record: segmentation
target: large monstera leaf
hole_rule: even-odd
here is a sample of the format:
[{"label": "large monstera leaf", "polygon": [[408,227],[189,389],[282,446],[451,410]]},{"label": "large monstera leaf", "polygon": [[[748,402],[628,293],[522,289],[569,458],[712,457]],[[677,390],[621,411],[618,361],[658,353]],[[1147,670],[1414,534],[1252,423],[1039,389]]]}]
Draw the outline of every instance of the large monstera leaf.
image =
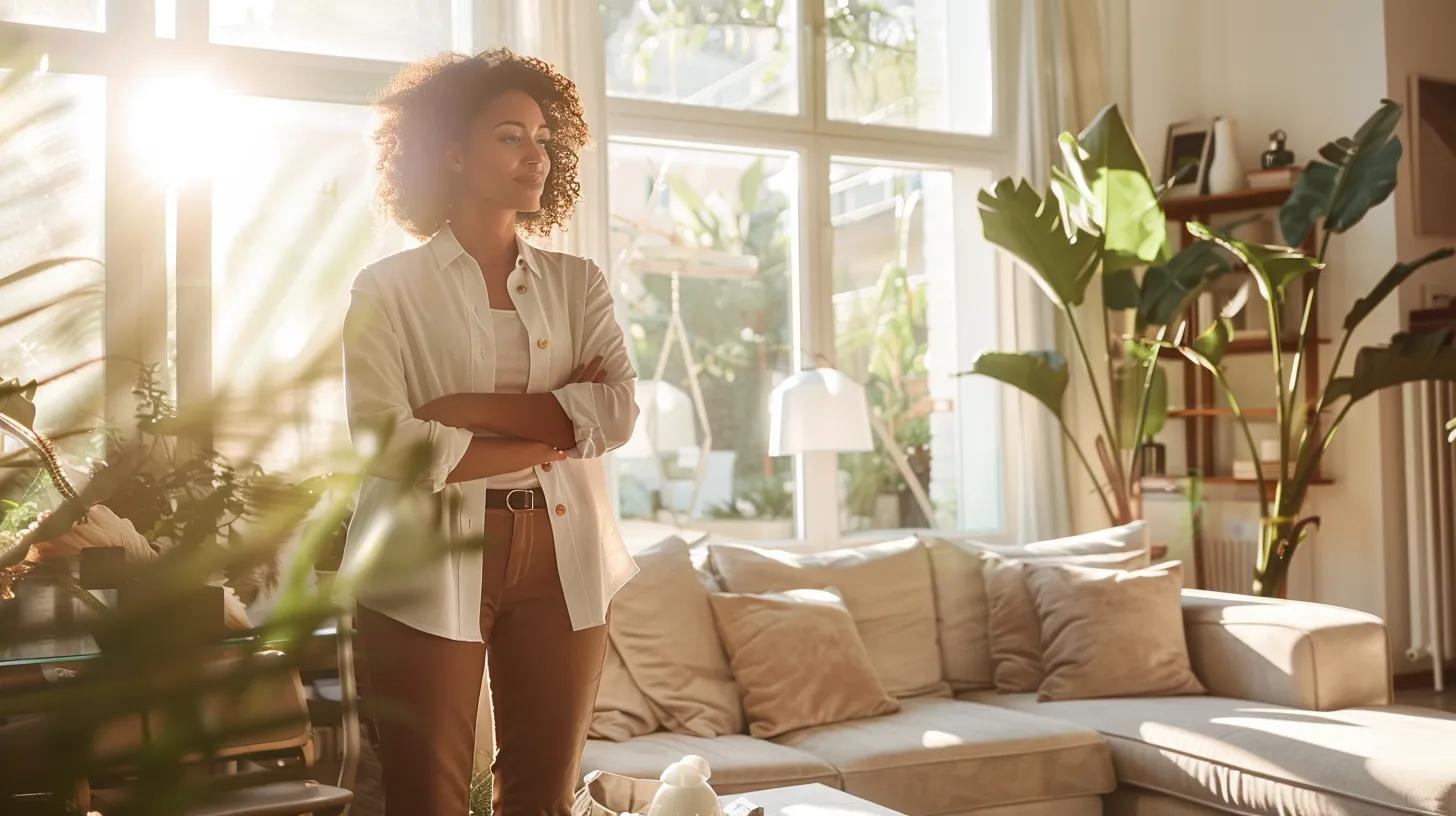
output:
[{"label": "large monstera leaf", "polygon": [[1065,166],[1053,172],[1053,186],[1062,204],[1064,216],[1086,231],[1101,234],[1105,254],[1104,267],[1110,272],[1161,260],[1166,256],[1166,221],[1147,171],[1146,163],[1116,105],[1110,105],[1101,110],[1091,124],[1077,137],[1064,132],[1058,140]]},{"label": "large monstera leaf", "polygon": [[1384,201],[1396,186],[1396,169],[1402,154],[1402,145],[1394,133],[1402,113],[1401,106],[1386,98],[1378,110],[1350,137],[1343,137],[1322,147],[1319,154],[1327,161],[1311,160],[1296,182],[1290,197],[1281,208],[1279,219],[1285,241],[1295,245],[1303,242],[1318,219],[1324,216],[1326,229],[1341,234],[1359,222],[1370,209]]},{"label": "large monstera leaf", "polygon": [[1286,286],[1310,271],[1325,267],[1323,262],[1305,255],[1294,248],[1245,242],[1211,229],[1205,225],[1197,222],[1191,222],[1186,226],[1190,232],[1201,239],[1212,241],[1230,252],[1239,260],[1248,266],[1255,278],[1261,295],[1269,302],[1282,302]]},{"label": "large monstera leaf", "polygon": [[1007,178],[982,191],[978,198],[985,237],[992,243],[1015,256],[1027,267],[1042,290],[1058,305],[1064,307],[1081,303],[1096,266],[1098,238],[1065,222],[1058,209],[1040,196],[1024,181],[1019,183]]},{"label": "large monstera leaf", "polygon": [[1420,333],[1397,333],[1388,345],[1362,348],[1358,351],[1351,375],[1334,379],[1326,390],[1329,402],[1348,396],[1353,403],[1384,388],[1420,381],[1456,381],[1456,347],[1451,329]]},{"label": "large monstera leaf", "polygon": [[1069,378],[1064,358],[1056,352],[1042,352],[983,352],[974,359],[968,372],[989,377],[1018,389],[1042,403],[1061,421],[1062,405]]}]

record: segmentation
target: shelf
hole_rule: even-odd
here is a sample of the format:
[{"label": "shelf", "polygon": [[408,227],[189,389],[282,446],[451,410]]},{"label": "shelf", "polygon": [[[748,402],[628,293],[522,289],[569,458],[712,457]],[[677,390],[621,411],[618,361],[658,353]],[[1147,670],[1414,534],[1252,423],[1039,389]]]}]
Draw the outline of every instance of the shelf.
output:
[{"label": "shelf", "polygon": [[[1166,413],[1169,418],[1188,418],[1207,417],[1234,416],[1232,409],[1224,407],[1207,407],[1203,408],[1180,409],[1170,410]],[[1277,412],[1275,408],[1245,408],[1242,412],[1246,419],[1277,418]]]},{"label": "shelf", "polygon": [[[1233,355],[1243,355],[1263,353],[1268,353],[1270,349],[1270,344],[1267,337],[1249,337],[1230,340],[1224,356]],[[1159,349],[1160,357],[1183,360],[1193,362],[1175,348],[1163,347]],[[1294,353],[1297,349],[1298,341],[1294,339],[1287,339],[1280,342],[1280,348],[1282,352]],[[1315,344],[1326,345],[1330,343],[1329,338],[1319,338],[1314,341]]]},{"label": "shelf", "polygon": [[[1253,478],[1238,478],[1231,476],[1205,476],[1201,478],[1205,484],[1228,485],[1239,485],[1258,486],[1258,480]],[[1144,476],[1141,480],[1145,486],[1158,486],[1171,487],[1174,483],[1189,478],[1185,475],[1180,476]],[[1329,485],[1334,483],[1333,479],[1321,477],[1311,480],[1312,485]],[[1268,484],[1271,489],[1276,483],[1271,479]]]},{"label": "shelf", "polygon": [[1216,214],[1231,213],[1280,206],[1292,192],[1290,187],[1253,188],[1217,195],[1194,196],[1166,199],[1161,204],[1167,218],[1179,221],[1200,220]]}]

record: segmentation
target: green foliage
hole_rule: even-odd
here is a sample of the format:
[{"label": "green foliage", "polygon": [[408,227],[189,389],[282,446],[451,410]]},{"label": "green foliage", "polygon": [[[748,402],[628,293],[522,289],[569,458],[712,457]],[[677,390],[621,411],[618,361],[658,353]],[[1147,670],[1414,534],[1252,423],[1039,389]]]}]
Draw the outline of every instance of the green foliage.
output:
[{"label": "green foliage", "polygon": [[1029,395],[1048,408],[1059,420],[1063,419],[1062,412],[1062,403],[1069,381],[1069,375],[1065,361],[1056,351],[1034,351],[1030,352],[981,352],[971,363],[970,372],[986,376],[1016,388]]},{"label": "green foliage", "polygon": [[1100,247],[1095,237],[1062,217],[1051,201],[1045,200],[1026,183],[1003,179],[978,195],[985,238],[1021,260],[1046,295],[1062,307],[1080,304],[1096,271]]},{"label": "green foliage", "polygon": [[1302,243],[1317,221],[1323,217],[1323,227],[1333,233],[1344,233],[1360,221],[1369,210],[1385,200],[1395,188],[1397,182],[1396,169],[1402,154],[1401,143],[1394,133],[1402,113],[1401,106],[1386,98],[1378,110],[1359,128],[1353,137],[1342,137],[1323,146],[1319,154],[1330,163],[1311,160],[1298,180],[1291,196],[1281,209],[1280,221],[1286,240],[1296,245]]}]

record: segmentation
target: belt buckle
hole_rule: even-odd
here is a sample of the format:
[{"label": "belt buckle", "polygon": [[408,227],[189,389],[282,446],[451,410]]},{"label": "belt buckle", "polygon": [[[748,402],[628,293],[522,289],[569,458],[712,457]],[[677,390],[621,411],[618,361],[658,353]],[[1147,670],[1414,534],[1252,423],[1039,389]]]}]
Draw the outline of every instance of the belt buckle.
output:
[{"label": "belt buckle", "polygon": [[[507,509],[518,512],[535,510],[535,494],[533,490],[517,488],[510,491],[506,497],[506,505]],[[527,495],[531,501],[528,507],[513,507],[511,503],[511,498],[518,493],[522,493]]]}]

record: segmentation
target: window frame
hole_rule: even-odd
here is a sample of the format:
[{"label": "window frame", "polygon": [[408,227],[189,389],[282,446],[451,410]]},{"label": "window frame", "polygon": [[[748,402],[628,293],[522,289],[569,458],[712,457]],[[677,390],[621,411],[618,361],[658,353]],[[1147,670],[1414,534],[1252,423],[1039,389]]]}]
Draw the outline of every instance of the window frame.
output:
[{"label": "window frame", "polygon": [[[34,69],[33,55],[44,51],[49,72],[103,76],[107,86],[104,240],[106,264],[104,311],[106,420],[124,427],[132,415],[133,360],[168,360],[167,189],[141,173],[121,136],[138,105],[138,86],[149,78],[172,76],[206,66],[210,74],[226,77],[228,90],[253,96],[362,106],[404,63],[387,60],[293,52],[211,43],[208,2],[177,2],[174,39],[156,36],[155,0],[106,0],[104,32],[0,21],[0,69]],[[791,282],[794,359],[835,359],[829,172],[833,160],[874,161],[914,168],[987,170],[997,177],[1013,172],[1019,50],[1017,4],[1008,0],[990,0],[993,89],[992,132],[980,135],[831,120],[826,113],[826,26],[823,0],[798,0],[798,113],[790,115],[735,110],[607,95],[605,137],[667,140],[691,146],[729,145],[794,153],[800,172],[794,278]],[[209,398],[212,379],[212,190],[205,178],[178,186],[176,231],[177,397],[180,405]],[[836,453],[795,455],[795,531],[800,539],[835,543],[840,535]],[[475,44],[493,42],[492,25],[501,16],[497,0],[453,0],[454,50],[473,51]],[[957,232],[974,222],[961,208],[976,198],[956,172]],[[1003,490],[1003,528],[1010,493]]]},{"label": "window frame", "polygon": [[[730,109],[607,94],[607,139],[662,140],[689,146],[725,145],[796,153],[800,171],[795,276],[792,282],[793,355],[800,365],[821,355],[833,365],[836,358],[834,330],[832,244],[829,191],[830,165],[836,161],[872,161],[906,168],[946,170],[953,174],[958,234],[966,234],[975,222],[967,208],[974,207],[975,193],[957,170],[985,170],[998,177],[1013,172],[1016,109],[1016,68],[1019,56],[1015,2],[990,0],[993,100],[991,132],[986,136],[833,120],[827,114],[826,20],[823,0],[798,0],[798,114],[783,114]],[[837,452],[795,454],[795,538],[829,547],[841,537]],[[1000,527],[982,532],[1000,534],[1007,525],[1010,492],[1002,489]],[[957,244],[957,265],[969,255],[968,247]]]}]

